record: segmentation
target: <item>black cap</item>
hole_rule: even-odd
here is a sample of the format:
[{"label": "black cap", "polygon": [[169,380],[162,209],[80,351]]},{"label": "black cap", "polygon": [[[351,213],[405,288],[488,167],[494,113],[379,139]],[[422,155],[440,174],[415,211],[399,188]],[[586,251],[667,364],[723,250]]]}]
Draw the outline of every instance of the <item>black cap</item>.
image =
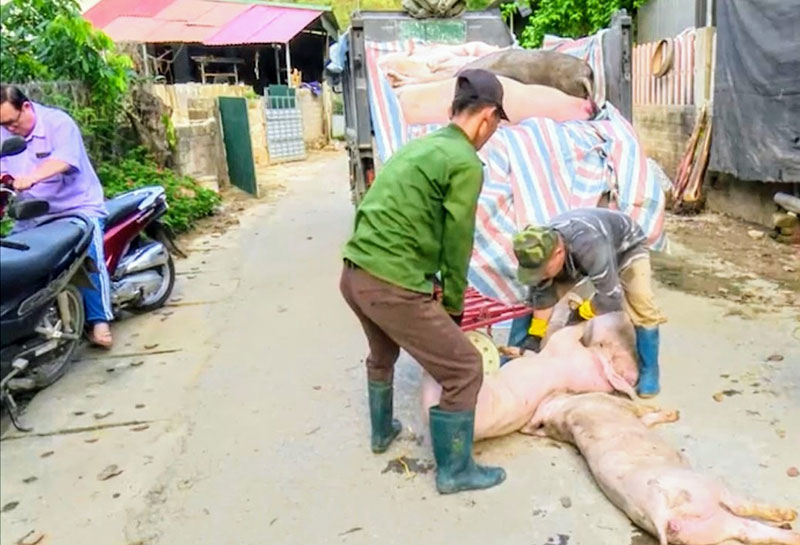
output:
[{"label": "black cap", "polygon": [[455,94],[455,99],[465,99],[479,103],[484,103],[496,106],[501,119],[508,120],[508,117],[503,107],[503,89],[502,85],[494,73],[481,69],[465,69],[457,74]]}]

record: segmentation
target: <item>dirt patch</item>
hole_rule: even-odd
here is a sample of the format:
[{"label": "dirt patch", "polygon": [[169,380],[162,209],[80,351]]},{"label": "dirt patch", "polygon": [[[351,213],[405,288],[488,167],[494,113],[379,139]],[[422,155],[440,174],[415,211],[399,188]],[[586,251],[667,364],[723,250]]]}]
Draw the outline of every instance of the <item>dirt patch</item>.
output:
[{"label": "dirt patch", "polygon": [[741,303],[750,304],[750,313],[770,310],[776,306],[797,306],[800,302],[800,247],[776,242],[768,237],[753,239],[747,232],[755,229],[753,225],[712,213],[691,217],[668,215],[666,229],[672,248],[671,254],[655,253],[651,256],[655,277],[665,285],[684,292]]},{"label": "dirt patch", "polygon": [[432,470],[435,466],[432,461],[425,461],[421,462],[416,458],[401,456],[401,457],[390,460],[387,465],[381,473],[384,474],[390,471],[400,474],[416,474],[420,473],[425,474]]}]

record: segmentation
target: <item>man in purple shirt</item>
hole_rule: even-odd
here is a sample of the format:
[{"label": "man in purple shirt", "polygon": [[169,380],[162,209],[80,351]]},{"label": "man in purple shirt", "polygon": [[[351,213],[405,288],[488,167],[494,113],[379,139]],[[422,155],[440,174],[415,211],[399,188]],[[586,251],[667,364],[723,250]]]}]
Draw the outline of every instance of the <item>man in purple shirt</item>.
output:
[{"label": "man in purple shirt", "polygon": [[94,234],[89,253],[97,265],[98,273],[91,275],[95,287],[82,289],[85,303],[87,320],[91,327],[90,338],[93,343],[108,348],[113,344],[109,323],[113,316],[110,293],[110,282],[103,255],[103,225],[106,215],[102,187],[87,155],[79,128],[73,119],[63,111],[37,104],[29,100],[18,87],[7,85],[0,85],[0,141],[15,135],[25,138],[28,146],[23,153],[1,159],[0,172],[14,176],[13,186],[21,199],[45,199],[50,205],[48,216],[17,222],[13,230],[19,231],[34,227],[52,215],[68,213],[80,213],[90,218],[94,225]]}]

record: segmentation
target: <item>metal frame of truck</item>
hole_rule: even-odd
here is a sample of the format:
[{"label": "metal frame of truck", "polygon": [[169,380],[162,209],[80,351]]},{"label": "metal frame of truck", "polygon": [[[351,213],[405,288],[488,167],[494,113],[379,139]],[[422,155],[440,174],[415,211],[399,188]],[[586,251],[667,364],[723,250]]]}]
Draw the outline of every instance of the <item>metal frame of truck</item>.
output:
[{"label": "metal frame of truck", "polygon": [[[479,41],[506,48],[514,43],[514,37],[502,19],[498,9],[465,13],[460,17],[451,19],[415,19],[402,12],[355,12],[351,19],[349,51],[342,77],[342,91],[345,114],[345,135],[349,157],[351,192],[354,205],[359,202],[371,184],[379,167],[369,108],[368,77],[365,44],[367,40],[380,42],[393,41],[415,37],[432,41],[446,41],[452,43]],[[604,36],[603,47],[606,82],[606,96],[628,119],[632,119],[631,68],[631,19],[623,9],[614,15],[610,29]]]}]

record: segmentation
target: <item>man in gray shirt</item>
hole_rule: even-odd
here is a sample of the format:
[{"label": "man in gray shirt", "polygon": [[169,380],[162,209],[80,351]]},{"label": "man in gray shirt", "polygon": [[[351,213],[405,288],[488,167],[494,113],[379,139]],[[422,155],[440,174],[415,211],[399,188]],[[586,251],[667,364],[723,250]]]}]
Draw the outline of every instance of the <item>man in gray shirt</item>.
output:
[{"label": "man in gray shirt", "polygon": [[659,341],[658,326],[666,321],[655,304],[652,290],[649,253],[643,231],[630,217],[620,212],[601,208],[587,208],[569,211],[554,218],[547,227],[530,226],[514,236],[514,248],[519,264],[518,276],[521,281],[531,287],[531,300],[534,310],[529,333],[535,339],[545,337],[553,308],[560,298],[582,279],[588,277],[595,289],[595,297],[580,304],[579,313],[586,320],[597,315],[624,310],[635,326],[640,375],[638,390],[640,397],[651,397],[659,393],[658,347]]}]

